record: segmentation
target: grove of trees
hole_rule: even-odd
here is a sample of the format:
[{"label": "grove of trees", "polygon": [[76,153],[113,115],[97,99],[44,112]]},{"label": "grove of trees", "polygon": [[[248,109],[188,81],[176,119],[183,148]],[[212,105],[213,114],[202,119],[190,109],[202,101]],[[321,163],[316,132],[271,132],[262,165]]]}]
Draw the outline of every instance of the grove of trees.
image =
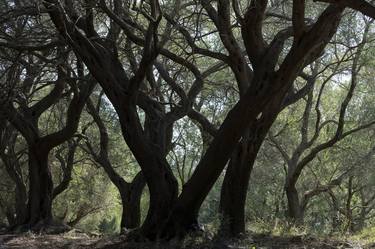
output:
[{"label": "grove of trees", "polygon": [[373,167],[375,152],[375,6],[372,1],[354,0],[213,0],[186,1],[132,0],[0,0],[0,226],[12,231],[56,232],[78,227],[88,231],[129,231],[136,237],[151,240],[183,238],[190,232],[202,229],[202,225],[213,224],[216,233],[225,237],[237,237],[261,223],[271,230],[279,226],[302,227],[321,233],[356,233],[372,226],[375,220],[375,172]]}]

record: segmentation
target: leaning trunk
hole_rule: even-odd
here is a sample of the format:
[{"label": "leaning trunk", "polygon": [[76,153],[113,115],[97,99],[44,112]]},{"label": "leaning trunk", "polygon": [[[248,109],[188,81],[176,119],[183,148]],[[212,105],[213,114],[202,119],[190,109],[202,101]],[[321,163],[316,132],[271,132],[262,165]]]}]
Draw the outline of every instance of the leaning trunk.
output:
[{"label": "leaning trunk", "polygon": [[[141,234],[153,241],[157,238],[161,225],[165,223],[177,198],[178,192],[178,183],[165,157],[165,143],[159,142],[159,139],[153,137],[145,134],[139,122],[138,115],[136,111],[136,107],[128,103],[124,103],[125,108],[121,109],[117,109],[119,116],[124,138],[133,154],[140,166],[145,180],[148,186],[150,195],[150,203],[148,212],[144,222],[141,227]],[[158,132],[157,137],[166,135],[164,129]]]},{"label": "leaning trunk", "polygon": [[267,133],[276,117],[277,117],[277,112],[272,112],[271,109],[269,115],[265,115],[249,129],[237,147],[231,158],[226,172],[221,191],[220,210],[222,217],[220,229],[222,234],[234,237],[240,235],[241,233],[245,233],[245,213],[246,199],[250,176],[258,153]]},{"label": "leaning trunk", "polygon": [[[220,231],[220,235],[234,237],[245,232],[245,208],[247,189],[251,171],[253,166],[253,164],[244,160],[243,156],[249,157],[248,152],[245,144],[241,143],[235,151],[230,161],[226,172],[221,191],[220,207],[221,218]],[[257,157],[254,154],[253,158]]]},{"label": "leaning trunk", "polygon": [[[290,86],[286,84],[277,91],[273,91],[272,88],[263,87],[257,90],[258,86],[273,86],[278,85],[282,82],[294,81],[294,76],[290,79],[285,77],[272,74],[262,74],[254,77],[252,86],[247,92],[233,108],[228,114],[226,118],[212,142],[193,174],[189,181],[185,184],[181,194],[178,199],[163,231],[162,237],[170,238],[176,236],[184,236],[188,230],[192,223],[196,222],[201,204],[220,175],[236,146],[248,127],[253,127],[262,116],[268,116],[271,110],[278,110]],[[291,77],[292,73],[287,75]]]}]

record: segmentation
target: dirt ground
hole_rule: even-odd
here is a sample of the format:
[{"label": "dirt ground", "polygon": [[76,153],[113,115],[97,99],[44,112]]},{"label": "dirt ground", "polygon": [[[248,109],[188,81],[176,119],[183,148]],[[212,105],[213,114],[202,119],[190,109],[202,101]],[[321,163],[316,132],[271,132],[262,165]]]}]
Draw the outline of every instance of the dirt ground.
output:
[{"label": "dirt ground", "polygon": [[67,249],[80,248],[80,246],[88,246],[93,244],[99,240],[96,238],[92,238],[83,234],[75,235],[68,234],[60,235],[38,235],[29,233],[15,235],[13,234],[0,235],[0,249]]},{"label": "dirt ground", "polygon": [[142,243],[130,242],[124,242],[125,238],[120,236],[106,237],[101,238],[87,235],[82,233],[69,233],[71,232],[59,235],[39,235],[31,233],[17,234],[0,234],[0,249],[146,249],[150,248],[169,249],[176,249],[180,248],[187,249],[236,249],[303,249],[343,249],[350,248],[354,249],[371,248],[375,248],[375,245],[362,245],[358,242],[342,241],[338,241],[330,239],[317,239],[310,237],[303,236],[287,237],[278,237],[266,235],[253,235],[239,241],[231,241],[215,240],[204,237],[192,238],[188,239],[182,243],[174,241],[167,244],[159,244],[143,242]]}]

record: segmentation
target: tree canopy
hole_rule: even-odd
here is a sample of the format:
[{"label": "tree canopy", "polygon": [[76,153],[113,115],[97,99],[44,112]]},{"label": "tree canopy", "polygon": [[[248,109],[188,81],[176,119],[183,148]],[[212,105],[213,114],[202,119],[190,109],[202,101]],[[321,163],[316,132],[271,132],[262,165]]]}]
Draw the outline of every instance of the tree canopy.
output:
[{"label": "tree canopy", "polygon": [[304,227],[316,233],[358,233],[373,226],[375,214],[374,128],[375,122],[375,46],[375,6],[372,1],[349,0],[279,1],[267,0],[131,1],[109,0],[0,0],[0,168],[0,225],[11,231],[61,232],[76,226],[86,231],[97,231],[105,233],[128,232],[133,239],[164,240],[183,238],[189,233],[212,225],[218,235],[232,238],[263,225],[270,231],[280,228]]}]

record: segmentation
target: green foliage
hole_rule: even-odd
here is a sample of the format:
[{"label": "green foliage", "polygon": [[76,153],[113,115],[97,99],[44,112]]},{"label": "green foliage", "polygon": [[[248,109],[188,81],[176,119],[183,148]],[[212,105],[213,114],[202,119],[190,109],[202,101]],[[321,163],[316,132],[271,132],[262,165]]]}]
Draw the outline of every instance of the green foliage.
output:
[{"label": "green foliage", "polygon": [[105,234],[113,234],[117,233],[119,229],[118,230],[119,225],[116,217],[113,217],[109,219],[105,218],[100,221],[98,225],[98,229],[100,233]]},{"label": "green foliage", "polygon": [[[258,154],[248,190],[246,216],[249,231],[279,235],[331,234],[358,233],[357,238],[374,242],[375,204],[375,173],[373,168],[375,141],[375,131],[373,126],[349,136],[316,155],[303,169],[296,185],[301,200],[304,193],[326,184],[339,175],[346,174],[340,184],[313,197],[306,206],[304,224],[298,227],[290,223],[287,217],[288,205],[284,187],[288,176],[288,160],[282,152],[291,157],[296,150],[302,157],[308,155],[314,147],[334,137],[341,107],[356,72],[358,83],[345,114],[344,132],[375,120],[375,86],[374,82],[375,66],[374,28],[370,27],[368,36],[364,41],[362,36],[369,21],[356,13],[347,12],[335,36],[318,60],[304,68],[293,86],[292,93],[301,90],[306,84],[307,78],[316,77],[311,93],[312,106],[307,125],[306,137],[310,138],[314,136],[316,122],[320,119],[325,125],[319,129],[319,135],[308,150],[297,151],[302,138],[301,131],[302,119],[309,101],[307,95],[282,111],[273,125]],[[85,231],[98,231],[105,234],[119,233],[122,208],[119,193],[105,172],[88,151],[87,143],[91,144],[95,153],[100,153],[100,133],[86,109],[81,116],[79,127],[74,137],[80,143],[75,156],[72,177],[68,188],[54,200],[53,207],[54,216]],[[171,149],[167,159],[178,182],[180,191],[191,176],[210,143],[212,138],[199,123],[186,115],[173,124]],[[203,79],[202,88],[192,104],[193,109],[201,113],[214,128],[219,128],[229,111],[240,98],[237,83],[231,68],[224,64],[218,70]],[[18,97],[31,106],[51,92],[56,75],[56,63],[61,61],[55,50],[43,53],[24,51],[15,51],[6,47],[7,54],[2,54],[0,69],[4,75],[9,68],[4,67],[21,58],[18,78],[15,83],[19,88],[27,77],[26,63],[37,67],[37,76],[30,89],[22,90]],[[115,109],[98,86],[91,97],[98,106],[99,113],[107,129],[109,139],[108,150],[109,159],[116,173],[129,182],[141,170],[123,137],[119,118]],[[182,19],[181,25],[194,35],[196,46],[215,52],[226,52],[219,33],[203,11],[198,14],[194,4],[188,3],[177,17]],[[219,61],[194,52],[176,27],[169,26],[166,18],[161,18],[160,29],[168,28],[167,36],[172,39],[163,44],[163,48],[181,57],[182,61],[189,63],[203,72]],[[44,136],[63,128],[67,120],[66,111],[75,89],[69,81],[62,97],[42,114],[38,121],[39,133]],[[170,110],[183,104],[183,99],[155,70],[148,73],[147,78],[154,77],[156,87],[142,81],[141,91],[151,97],[149,101],[160,102],[160,109]],[[207,226],[212,234],[218,229],[220,221],[218,213],[224,171],[205,200],[199,212],[199,221]],[[6,223],[6,210],[15,206],[14,183],[0,160],[0,225]],[[187,93],[197,78],[189,69],[168,59],[164,55],[157,58],[176,82],[176,87]],[[132,44],[122,33],[117,42],[119,58],[125,70],[131,72],[143,53],[142,48]],[[292,25],[288,18],[277,18],[270,13],[263,26],[264,40],[269,43],[279,31]],[[47,35],[55,30],[44,18],[30,19],[23,25],[28,32],[35,31],[33,26],[42,21],[34,40],[48,40]],[[21,165],[21,177],[27,186],[27,145],[21,135],[16,138],[16,153]],[[49,163],[55,188],[62,181],[64,174],[56,154],[65,144],[50,152]],[[107,34],[110,22],[102,10],[94,8],[94,26],[103,37]],[[278,15],[288,17],[292,10],[292,1],[269,1],[269,7]],[[311,23],[323,9],[323,5],[307,1],[306,17]],[[141,197],[141,216],[143,221],[148,213],[150,193],[146,186]],[[146,26],[148,18],[129,8],[129,19],[134,18],[139,25],[136,35]],[[136,113],[139,117],[140,126],[144,126],[146,111],[139,105]],[[290,36],[285,42],[280,61],[288,53],[293,41]],[[365,44],[358,60],[358,68],[353,68],[353,61],[363,40]],[[233,35],[241,41],[241,33],[238,23],[233,23]],[[163,10],[174,11],[174,1],[163,1]],[[78,59],[70,50],[65,62],[74,65]],[[77,11],[86,12],[84,1],[74,1]],[[72,81],[77,80],[77,68],[71,67]],[[36,59],[46,56],[40,65],[33,65]],[[271,138],[273,134],[281,147],[278,147]],[[17,109],[22,101],[17,99],[14,104]],[[130,50],[133,54],[134,61],[127,57]],[[5,39],[13,36],[4,31]],[[14,30],[4,24],[4,30]],[[312,76],[316,67],[318,74]],[[66,154],[68,149],[63,149],[62,154]]]},{"label": "green foliage", "polygon": [[351,238],[354,240],[360,241],[361,243],[370,244],[374,244],[375,242],[375,227],[371,226],[373,227],[368,227],[364,229],[360,232],[352,236]]}]

